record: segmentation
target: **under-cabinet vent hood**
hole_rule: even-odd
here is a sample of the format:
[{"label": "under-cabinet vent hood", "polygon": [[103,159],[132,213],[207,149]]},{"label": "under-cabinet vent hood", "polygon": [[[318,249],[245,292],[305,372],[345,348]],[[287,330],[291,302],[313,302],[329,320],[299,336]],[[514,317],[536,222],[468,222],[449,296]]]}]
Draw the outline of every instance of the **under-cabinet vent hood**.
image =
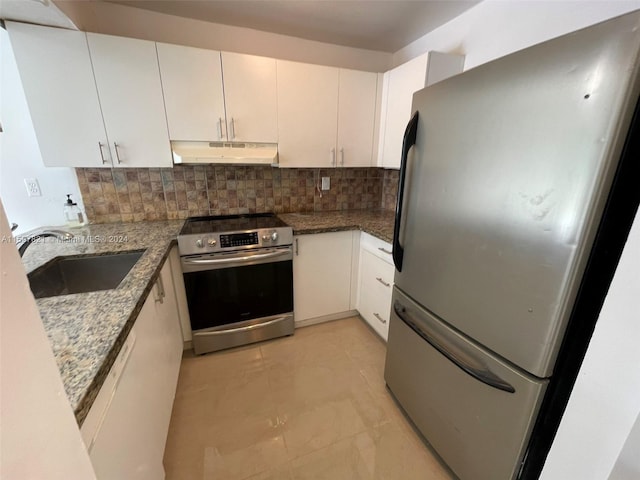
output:
[{"label": "under-cabinet vent hood", "polygon": [[174,164],[224,164],[247,165],[256,164],[278,166],[278,155],[277,144],[273,143],[216,142],[180,141],[171,142]]}]

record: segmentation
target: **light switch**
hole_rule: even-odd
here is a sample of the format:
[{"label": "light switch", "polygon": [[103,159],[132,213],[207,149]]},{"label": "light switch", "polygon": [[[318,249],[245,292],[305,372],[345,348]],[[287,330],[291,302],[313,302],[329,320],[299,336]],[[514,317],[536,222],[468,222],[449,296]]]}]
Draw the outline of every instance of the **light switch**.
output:
[{"label": "light switch", "polygon": [[329,190],[330,188],[330,177],[322,177],[321,185],[321,189],[324,191]]}]

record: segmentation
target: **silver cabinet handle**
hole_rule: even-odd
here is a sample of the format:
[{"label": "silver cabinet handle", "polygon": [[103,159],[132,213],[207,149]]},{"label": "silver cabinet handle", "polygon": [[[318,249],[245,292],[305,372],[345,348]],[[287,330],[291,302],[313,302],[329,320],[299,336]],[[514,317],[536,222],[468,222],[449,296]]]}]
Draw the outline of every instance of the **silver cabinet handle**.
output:
[{"label": "silver cabinet handle", "polygon": [[344,166],[344,148],[340,148],[341,162],[341,166]]},{"label": "silver cabinet handle", "polygon": [[386,324],[387,322],[387,320],[383,319],[379,314],[374,312],[373,314],[381,323]]},{"label": "silver cabinet handle", "polygon": [[104,156],[103,147],[107,145],[99,141],[98,144],[99,144],[100,156],[101,156],[102,164],[104,164],[108,163]]},{"label": "silver cabinet handle", "polygon": [[296,238],[295,243],[296,246],[295,251],[296,256],[299,256],[299,240],[300,239]]},{"label": "silver cabinet handle", "polygon": [[428,329],[428,326],[414,318],[413,312],[403,306],[400,302],[396,300],[393,306],[393,310],[398,317],[402,321],[418,335],[454,364],[472,377],[485,384],[494,388],[511,393],[515,393],[515,388],[509,383],[492,372],[484,362],[454,339],[447,339],[440,333]]},{"label": "silver cabinet handle", "polygon": [[219,139],[221,140],[223,139],[222,124],[222,119],[220,116],[219,119],[217,123],[218,135]]},{"label": "silver cabinet handle", "polygon": [[389,287],[390,285],[391,284],[386,282],[380,277],[376,277],[376,280],[382,284],[386,287]]},{"label": "silver cabinet handle", "polygon": [[378,247],[378,250],[383,252],[384,253],[388,254],[392,254],[392,251],[390,251],[382,247]]},{"label": "silver cabinet handle", "polygon": [[333,147],[330,151],[330,164],[331,166],[335,166],[336,164],[336,149],[334,148]]},{"label": "silver cabinet handle", "polygon": [[119,146],[116,141],[115,143],[114,141],[114,148],[116,155],[117,163],[119,164],[123,163],[122,162],[119,155],[119,149],[118,151]]},{"label": "silver cabinet handle", "polygon": [[163,280],[161,276],[158,276],[157,282],[159,290],[159,293],[161,298],[165,298],[166,296]]},{"label": "silver cabinet handle", "polygon": [[163,299],[164,295],[163,294],[163,290],[161,286],[161,281],[159,276],[158,280],[155,285],[156,297],[155,295],[154,301],[157,303],[163,303]]},{"label": "silver cabinet handle", "polygon": [[230,136],[229,140],[231,140],[235,139],[235,121],[233,117],[232,116],[230,123],[230,128],[229,130]]}]

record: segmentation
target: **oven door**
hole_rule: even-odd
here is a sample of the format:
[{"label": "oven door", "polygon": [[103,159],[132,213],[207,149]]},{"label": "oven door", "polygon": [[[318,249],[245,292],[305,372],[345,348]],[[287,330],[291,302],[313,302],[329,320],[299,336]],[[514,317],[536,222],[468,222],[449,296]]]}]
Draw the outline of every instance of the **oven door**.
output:
[{"label": "oven door", "polygon": [[[181,260],[191,324],[194,336],[194,347],[197,353],[204,348],[208,351],[279,336],[268,332],[267,325],[274,331],[293,333],[293,300],[292,247],[283,247],[200,255],[184,256]],[[196,345],[204,337],[221,337],[226,332],[238,337],[229,345],[227,341],[220,347],[216,345],[205,347]],[[285,322],[285,326],[276,324]],[[262,334],[256,335],[260,329]]]}]

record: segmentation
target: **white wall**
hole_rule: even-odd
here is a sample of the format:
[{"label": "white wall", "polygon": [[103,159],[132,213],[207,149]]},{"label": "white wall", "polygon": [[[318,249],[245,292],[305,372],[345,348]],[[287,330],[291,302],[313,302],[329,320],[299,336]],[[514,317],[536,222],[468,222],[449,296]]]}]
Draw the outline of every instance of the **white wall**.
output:
[{"label": "white wall", "polygon": [[608,480],[637,480],[640,476],[640,458],[637,453],[640,452],[640,414],[636,421],[610,476]]},{"label": "white wall", "polygon": [[[9,221],[17,223],[19,227],[15,233],[24,232],[40,226],[64,224],[63,205],[68,193],[82,206],[82,200],[74,170],[70,168],[45,168],[43,164],[19,75],[7,32],[0,28],[0,119],[4,132],[0,134],[0,196],[3,200]],[[28,197],[23,178],[37,178],[42,193],[42,197]]]},{"label": "white wall", "polygon": [[465,54],[465,70],[527,47],[625,13],[640,8],[640,0],[622,0],[597,1],[587,0],[574,1],[552,0],[515,0],[505,1],[485,0],[449,22],[393,54],[393,67],[430,50],[461,54]]},{"label": "white wall", "polygon": [[[70,405],[66,396],[56,363],[35,302],[28,285],[24,269],[16,249],[10,242],[2,241],[0,247],[0,478],[6,479],[95,480],[95,476]],[[9,228],[4,210],[0,200],[0,238],[10,238]]]},{"label": "white wall", "polygon": [[272,57],[281,59],[378,72],[386,71],[390,66],[391,57],[389,53],[335,45],[250,29],[213,23],[159,13],[106,2],[82,2],[58,0],[55,4],[71,18],[80,30],[212,49]]},{"label": "white wall", "polygon": [[543,471],[542,480],[572,479],[589,480],[602,480],[608,478],[640,412],[640,351],[637,344],[640,339],[640,323],[638,319],[638,297],[640,290],[640,210],[635,220],[601,312],[591,341],[567,407]]}]

